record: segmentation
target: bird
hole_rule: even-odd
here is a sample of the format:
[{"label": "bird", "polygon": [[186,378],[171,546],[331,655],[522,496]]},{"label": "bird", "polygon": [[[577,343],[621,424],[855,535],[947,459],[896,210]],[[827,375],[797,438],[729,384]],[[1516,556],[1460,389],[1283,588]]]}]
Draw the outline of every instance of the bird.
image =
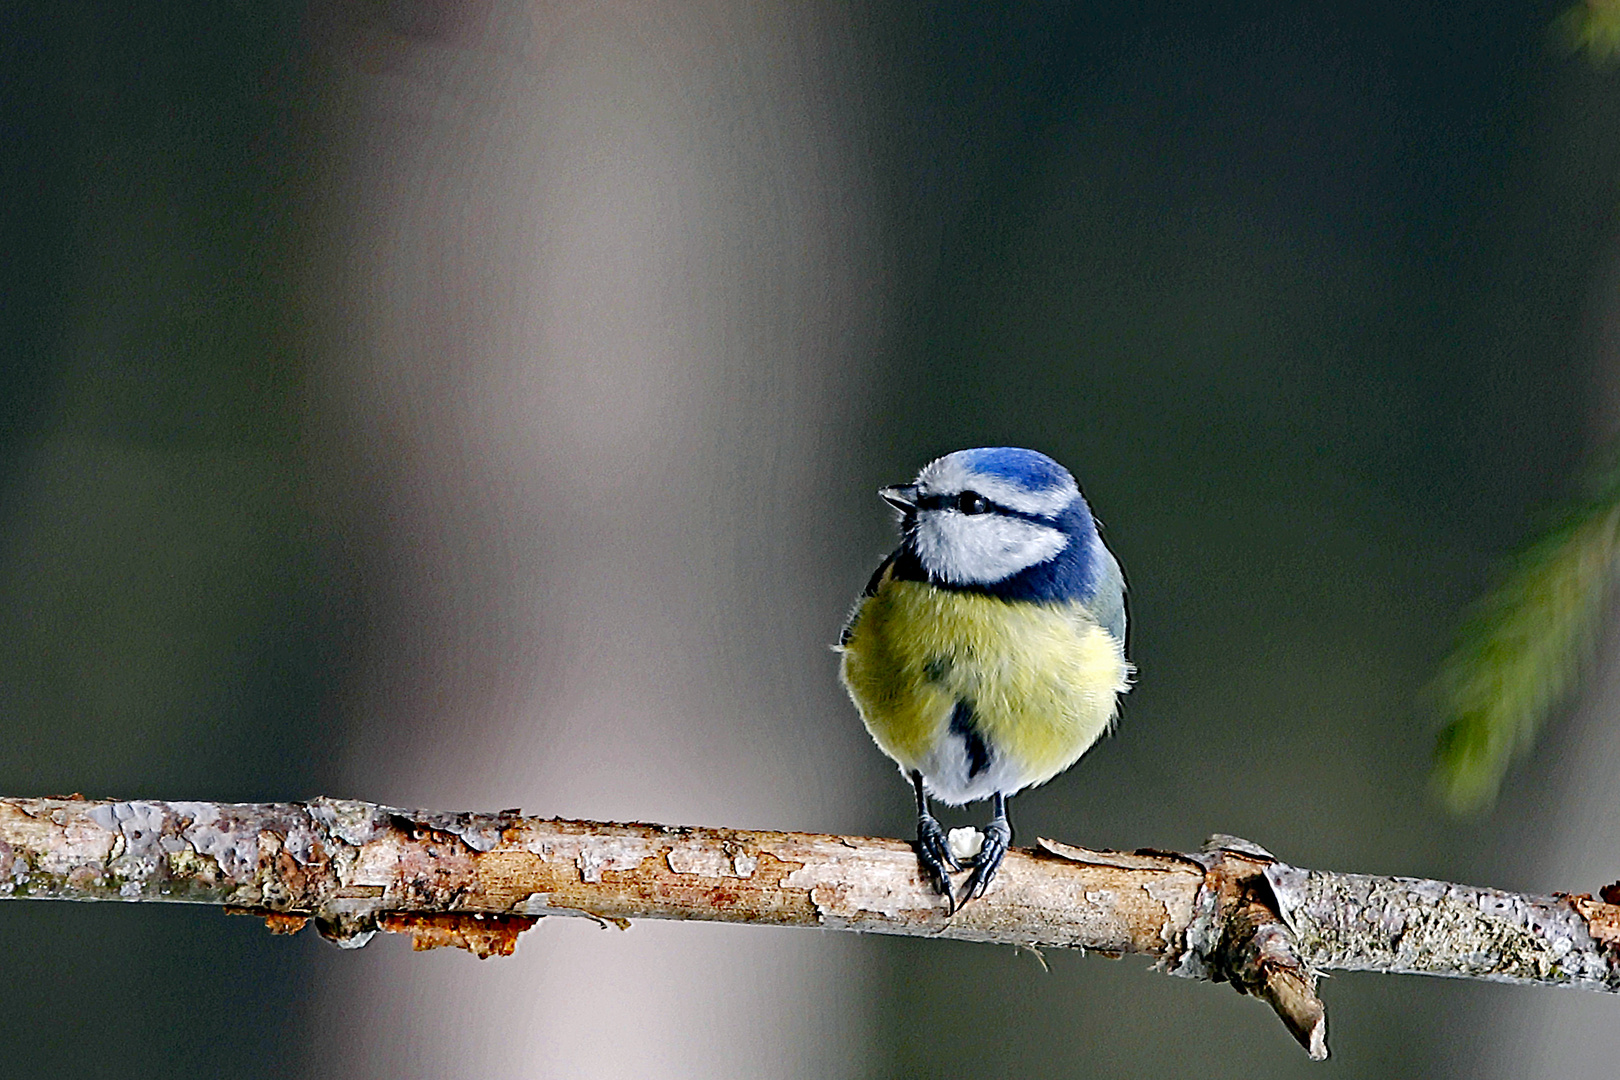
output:
[{"label": "bird", "polygon": [[[1104,543],[1089,507],[1070,471],[1044,453],[1015,447],[984,447],[955,451],[931,462],[908,484],[885,487],[877,493],[900,514],[901,542],[872,575],[839,634],[839,676],[874,741],[912,783],[917,806],[917,853],[923,877],[953,913],[991,885],[1013,840],[1006,801],[1021,790],[1045,783],[1074,764],[1116,721],[1119,697],[1129,690],[1134,670],[1126,655],[1125,581],[1119,563]],[[989,799],[993,812],[977,854],[956,855],[931,808],[931,797],[954,807]],[[949,871],[971,870],[961,891],[953,895]]]}]

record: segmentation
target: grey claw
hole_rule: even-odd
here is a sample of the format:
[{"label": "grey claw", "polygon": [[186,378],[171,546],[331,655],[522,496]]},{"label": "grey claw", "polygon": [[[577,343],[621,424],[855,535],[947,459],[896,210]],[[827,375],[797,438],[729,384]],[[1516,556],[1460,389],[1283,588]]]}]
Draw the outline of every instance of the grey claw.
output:
[{"label": "grey claw", "polygon": [[936,892],[952,900],[952,911],[956,908],[946,867],[955,871],[962,868],[950,851],[944,830],[932,815],[925,814],[918,817],[918,836],[916,845],[919,861],[924,875]]},{"label": "grey claw", "polygon": [[971,899],[982,897],[995,876],[1010,846],[1012,835],[1011,827],[1004,818],[996,818],[987,825],[981,850],[967,862],[972,868],[972,872],[958,895],[954,898],[953,909],[959,909]]}]

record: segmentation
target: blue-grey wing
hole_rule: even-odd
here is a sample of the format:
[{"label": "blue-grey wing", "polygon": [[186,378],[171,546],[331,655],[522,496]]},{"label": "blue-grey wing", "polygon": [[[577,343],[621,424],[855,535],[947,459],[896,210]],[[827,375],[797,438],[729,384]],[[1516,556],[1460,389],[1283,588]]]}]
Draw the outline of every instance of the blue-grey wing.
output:
[{"label": "blue-grey wing", "polygon": [[1097,622],[1123,643],[1125,639],[1127,621],[1124,601],[1125,583],[1122,571],[1116,559],[1103,544],[1099,538],[1096,542],[1099,571],[1097,587],[1091,599],[1084,605]]}]

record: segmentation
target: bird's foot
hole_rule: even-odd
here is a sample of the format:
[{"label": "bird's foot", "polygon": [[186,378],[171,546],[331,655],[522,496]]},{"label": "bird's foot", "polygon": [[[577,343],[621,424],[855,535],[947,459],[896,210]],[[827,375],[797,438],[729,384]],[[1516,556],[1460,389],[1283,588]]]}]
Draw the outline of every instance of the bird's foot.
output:
[{"label": "bird's foot", "polygon": [[954,900],[953,909],[958,909],[971,899],[982,896],[994,878],[1011,844],[1012,830],[1005,817],[998,817],[991,820],[985,828],[983,844],[979,853],[967,861],[972,871],[961,891]]},{"label": "bird's foot", "polygon": [[949,899],[953,897],[952,888],[947,870],[960,870],[961,866],[950,851],[945,832],[938,821],[931,814],[923,813],[918,816],[918,835],[916,846],[919,861],[924,875],[935,891]]}]

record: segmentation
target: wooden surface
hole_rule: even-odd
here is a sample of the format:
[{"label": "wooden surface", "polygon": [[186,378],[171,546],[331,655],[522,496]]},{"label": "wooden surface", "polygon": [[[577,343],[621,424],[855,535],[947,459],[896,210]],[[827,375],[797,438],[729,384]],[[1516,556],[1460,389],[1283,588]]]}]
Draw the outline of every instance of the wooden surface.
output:
[{"label": "wooden surface", "polygon": [[1325,1014],[1315,992],[1317,971],[1336,969],[1428,974],[1620,991],[1620,906],[1585,896],[1528,896],[1448,883],[1298,869],[1240,838],[1218,837],[1198,853],[1092,851],[1047,840],[1010,852],[988,894],[949,915],[947,902],[924,884],[910,843],[884,838],[542,819],[519,815],[404,810],[349,800],[321,799],[299,804],[257,804],[0,798],[0,899],[210,903],[263,918],[273,932],[294,932],[312,919],[320,933],[344,947],[359,947],[379,931],[409,933],[417,948],[460,947],[482,956],[511,954],[520,934],[546,916],[578,916],[621,926],[646,917],[859,931],[1150,956],[1168,974],[1227,982],[1268,1002],[1313,1057],[1326,1057]]}]

